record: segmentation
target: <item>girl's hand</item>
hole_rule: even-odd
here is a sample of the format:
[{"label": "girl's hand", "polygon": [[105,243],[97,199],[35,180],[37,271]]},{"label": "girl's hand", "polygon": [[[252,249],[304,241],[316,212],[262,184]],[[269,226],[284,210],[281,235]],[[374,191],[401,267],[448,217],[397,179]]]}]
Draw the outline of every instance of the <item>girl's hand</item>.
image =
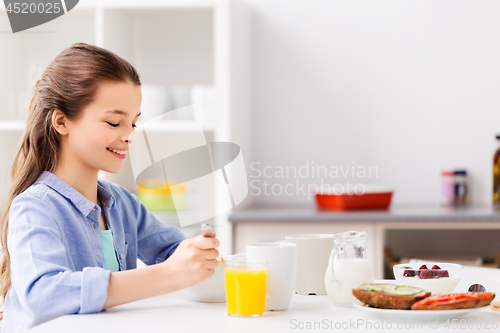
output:
[{"label": "girl's hand", "polygon": [[204,237],[201,235],[182,241],[172,255],[166,261],[161,264],[168,268],[169,279],[175,278],[178,281],[180,289],[194,285],[206,279],[214,274],[214,270],[218,263],[216,259],[219,255],[219,251],[215,248],[219,246],[219,241],[213,233],[213,237]]}]

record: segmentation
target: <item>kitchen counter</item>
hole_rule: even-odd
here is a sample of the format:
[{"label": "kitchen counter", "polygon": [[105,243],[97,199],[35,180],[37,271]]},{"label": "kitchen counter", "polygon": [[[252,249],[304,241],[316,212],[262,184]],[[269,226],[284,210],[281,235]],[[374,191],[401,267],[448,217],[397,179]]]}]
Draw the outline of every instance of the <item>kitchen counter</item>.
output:
[{"label": "kitchen counter", "polygon": [[281,222],[294,223],[319,221],[340,222],[349,222],[353,221],[358,222],[500,222],[500,211],[496,211],[489,207],[465,207],[461,208],[445,207],[396,207],[385,210],[349,211],[342,211],[322,210],[314,207],[308,208],[252,208],[239,212],[235,212],[229,216],[229,220],[232,224],[251,222]]},{"label": "kitchen counter", "polygon": [[[327,324],[325,331],[371,331],[378,326],[381,332],[389,330],[397,332],[402,331],[428,332],[455,331],[446,325],[446,319],[440,319],[437,323],[440,327],[430,327],[428,321],[420,322],[401,322],[394,318],[381,317],[377,314],[354,308],[336,308],[327,296],[313,296],[293,295],[290,307],[287,311],[267,311],[262,317],[252,318],[231,317],[227,315],[225,303],[200,303],[190,300],[182,290],[173,293],[134,302],[112,308],[98,314],[84,315],[71,315],[63,316],[37,326],[26,332],[90,332],[95,333],[108,332],[200,332],[207,333],[236,332],[240,333],[271,332],[283,332],[312,331],[305,326]],[[459,332],[472,331],[467,325],[472,325],[475,332],[483,328],[487,332],[500,328],[500,312],[493,311],[486,307],[467,314],[455,321],[449,320],[448,325],[455,324]],[[500,270],[474,267],[464,267],[462,279],[454,291],[465,292],[472,283],[482,283],[488,290],[500,295]],[[434,326],[437,320],[433,320]]]},{"label": "kitchen counter", "polygon": [[274,207],[252,208],[233,213],[229,217],[232,227],[233,253],[245,252],[246,244],[261,242],[271,242],[284,239],[286,235],[299,234],[333,234],[350,230],[364,230],[368,235],[365,250],[374,270],[375,278],[381,279],[388,276],[388,265],[392,260],[386,258],[420,258],[430,255],[445,258],[441,261],[459,260],[465,263],[491,261],[500,255],[498,240],[500,236],[500,211],[496,211],[489,207],[472,206],[460,208],[440,207],[399,207],[395,206],[388,210],[354,211],[340,211],[320,210],[314,207]]}]

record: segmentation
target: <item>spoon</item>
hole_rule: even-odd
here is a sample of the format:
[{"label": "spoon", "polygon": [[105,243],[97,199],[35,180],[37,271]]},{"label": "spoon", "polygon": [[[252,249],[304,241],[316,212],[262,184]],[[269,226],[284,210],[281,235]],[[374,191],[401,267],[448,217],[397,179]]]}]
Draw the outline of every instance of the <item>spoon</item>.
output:
[{"label": "spoon", "polygon": [[[202,224],[201,227],[201,233],[203,237],[209,237],[209,238],[213,237],[213,231],[210,225],[208,224]],[[218,260],[217,260],[218,262],[220,261]]]},{"label": "spoon", "polygon": [[212,237],[213,233],[213,231],[210,225],[208,224],[202,224],[201,227],[201,233],[203,237]]},{"label": "spoon", "polygon": [[480,284],[473,284],[469,287],[468,291],[471,292],[482,292],[486,291],[486,290],[484,286]]}]

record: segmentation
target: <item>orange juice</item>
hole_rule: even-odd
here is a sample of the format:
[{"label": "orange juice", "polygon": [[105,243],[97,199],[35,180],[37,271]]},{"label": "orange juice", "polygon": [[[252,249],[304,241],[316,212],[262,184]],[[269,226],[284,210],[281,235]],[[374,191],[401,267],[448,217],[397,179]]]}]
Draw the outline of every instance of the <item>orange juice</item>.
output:
[{"label": "orange juice", "polygon": [[265,267],[225,267],[226,294],[226,299],[228,314],[233,315],[241,315],[246,316],[263,314],[265,309],[267,270]]}]

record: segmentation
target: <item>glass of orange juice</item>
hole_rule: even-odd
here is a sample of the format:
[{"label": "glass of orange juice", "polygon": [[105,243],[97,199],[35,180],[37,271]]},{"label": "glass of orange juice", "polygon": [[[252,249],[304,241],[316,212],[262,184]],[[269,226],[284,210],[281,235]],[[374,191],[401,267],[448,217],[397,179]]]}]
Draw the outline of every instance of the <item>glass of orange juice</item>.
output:
[{"label": "glass of orange juice", "polygon": [[260,316],[264,313],[265,309],[267,273],[267,263],[262,260],[248,260],[243,257],[236,257],[224,262],[225,267],[226,299],[228,314],[234,316]]}]

